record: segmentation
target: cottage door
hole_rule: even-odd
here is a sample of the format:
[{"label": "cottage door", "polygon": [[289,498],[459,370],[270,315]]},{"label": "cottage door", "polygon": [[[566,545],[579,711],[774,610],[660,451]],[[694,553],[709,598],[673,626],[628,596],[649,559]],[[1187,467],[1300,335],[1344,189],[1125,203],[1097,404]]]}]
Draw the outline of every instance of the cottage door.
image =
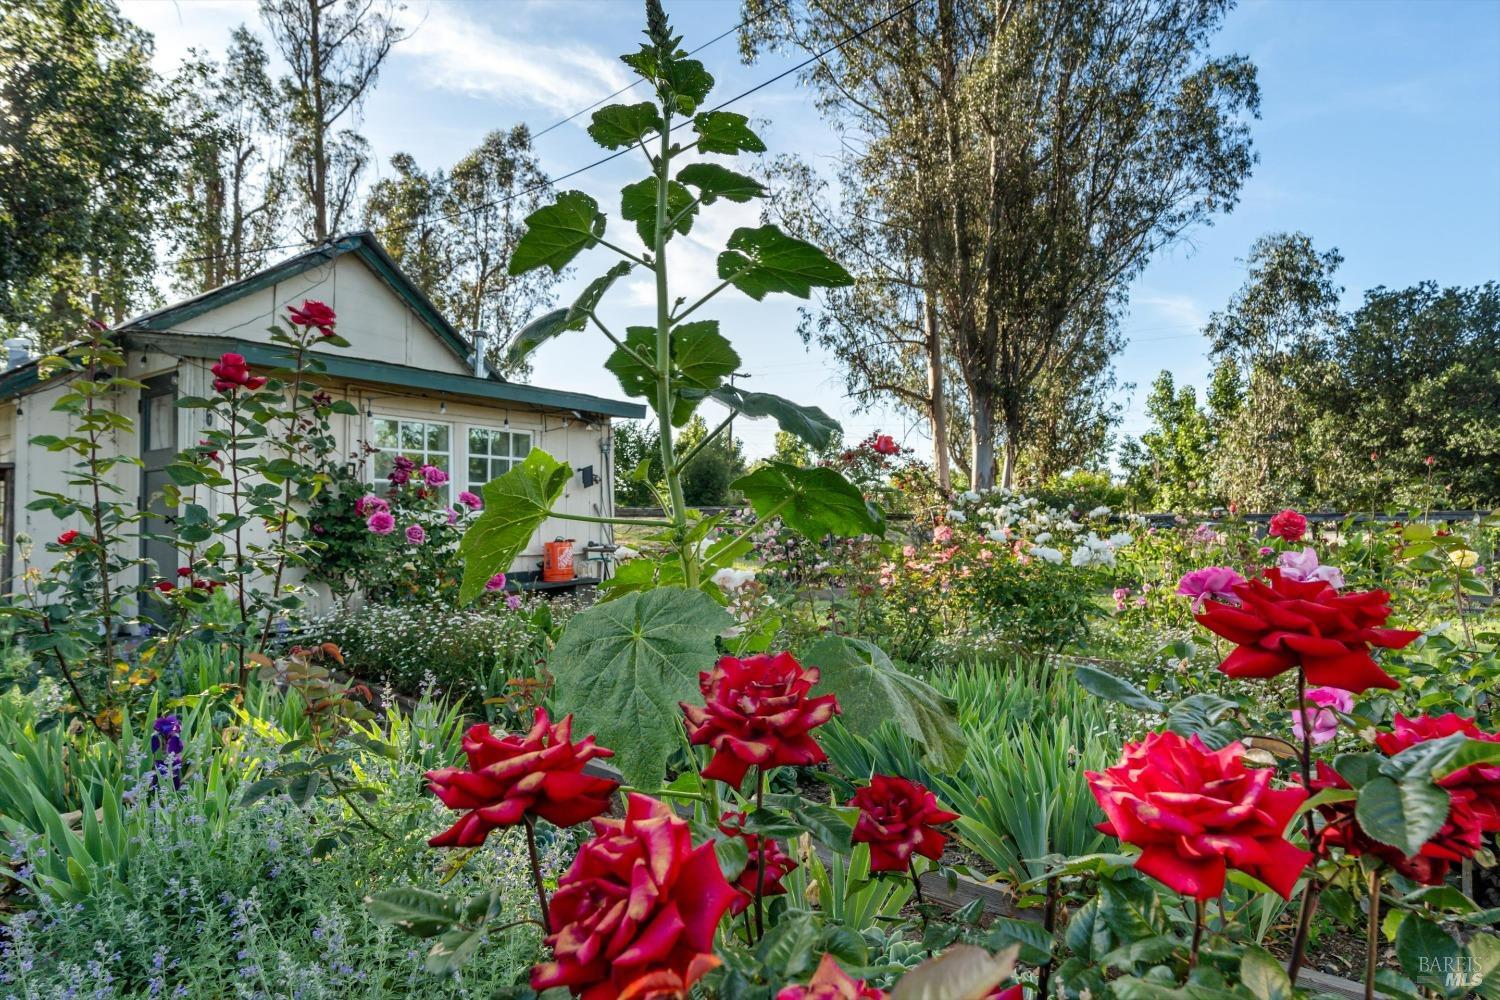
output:
[{"label": "cottage door", "polygon": [[[140,506],[154,515],[142,528],[142,555],[155,564],[143,567],[143,583],[150,584],[163,579],[176,583],[176,569],[179,563],[178,551],[170,542],[151,536],[173,534],[177,510],[166,505],[162,492],[170,480],[166,470],[178,451],[177,434],[176,373],[169,373],[145,380],[141,396],[140,432],[142,468]],[[160,605],[152,600],[145,611],[152,617],[161,617]]]}]

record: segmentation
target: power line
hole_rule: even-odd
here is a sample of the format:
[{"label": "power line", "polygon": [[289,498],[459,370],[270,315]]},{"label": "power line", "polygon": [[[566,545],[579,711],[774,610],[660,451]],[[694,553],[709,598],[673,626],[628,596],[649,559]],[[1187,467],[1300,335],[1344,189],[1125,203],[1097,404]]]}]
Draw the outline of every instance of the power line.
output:
[{"label": "power line", "polygon": [[[411,222],[375,229],[376,234],[389,234],[405,232],[435,221],[451,221],[469,214],[502,205],[547,188],[608,163],[631,152],[631,147],[626,147],[545,182],[528,187],[503,197],[452,213],[423,217]],[[923,0],[911,0],[906,5],[852,33],[797,64],[708,109],[710,113],[719,111],[801,70],[918,6]],[[253,254],[285,249],[309,248],[306,241],[265,246],[239,251],[243,254]],[[224,253],[177,258],[161,262],[160,266],[171,264],[199,263],[230,256]],[[698,51],[739,28],[745,21],[692,51]],[[570,117],[575,118],[590,109],[585,109]],[[611,98],[607,96],[593,106]]]}]

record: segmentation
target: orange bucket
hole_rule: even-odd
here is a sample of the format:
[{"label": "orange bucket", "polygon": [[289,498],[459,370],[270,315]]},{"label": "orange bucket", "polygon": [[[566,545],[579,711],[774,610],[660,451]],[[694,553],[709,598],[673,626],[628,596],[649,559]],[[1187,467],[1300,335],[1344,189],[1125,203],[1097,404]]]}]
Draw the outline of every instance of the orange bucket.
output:
[{"label": "orange bucket", "polygon": [[574,579],[575,573],[573,554],[573,540],[558,537],[555,541],[544,543],[544,560],[542,577],[545,582],[565,582]]}]

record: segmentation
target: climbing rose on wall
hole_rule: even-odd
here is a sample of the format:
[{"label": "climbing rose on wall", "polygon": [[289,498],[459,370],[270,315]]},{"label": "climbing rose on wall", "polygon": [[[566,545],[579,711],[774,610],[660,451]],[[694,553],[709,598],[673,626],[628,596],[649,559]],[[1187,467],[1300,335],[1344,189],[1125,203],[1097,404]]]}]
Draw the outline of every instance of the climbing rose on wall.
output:
[{"label": "climbing rose on wall", "polygon": [[458,494],[458,502],[473,510],[481,509],[483,505],[481,498],[468,490],[462,491]]},{"label": "climbing rose on wall", "polygon": [[466,812],[451,828],[428,841],[434,847],[475,847],[483,844],[490,830],[518,824],[527,816],[536,816],[561,827],[571,826],[606,812],[617,783],[585,774],[582,768],[591,759],[613,756],[613,751],[596,745],[592,735],[575,744],[571,738],[572,716],[553,725],[545,709],[537,708],[533,727],[528,734],[497,737],[486,723],[469,728],[461,743],[469,768],[445,768],[426,773],[430,789],[447,807]]},{"label": "climbing rose on wall", "polygon": [[641,977],[663,970],[686,979],[690,969],[712,953],[716,927],[737,896],[720,869],[712,840],[693,848],[689,824],[663,803],[632,792],[624,819],[594,819],[595,836],[583,844],[569,870],[560,878],[549,908],[553,932],[544,940],[553,950],[554,960],[534,966],[529,982],[536,991],[565,986],[584,1000],[614,1000]]},{"label": "climbing rose on wall", "polygon": [[1102,772],[1086,772],[1092,791],[1107,819],[1098,829],[1143,849],[1134,866],[1177,892],[1201,901],[1222,893],[1228,866],[1252,875],[1286,898],[1312,855],[1285,840],[1282,833],[1308,793],[1302,788],[1273,789],[1271,769],[1248,769],[1243,762],[1245,747],[1236,742],[1211,752],[1195,734],[1188,739],[1170,731],[1150,734],[1142,742],[1127,744],[1120,763]]},{"label": "climbing rose on wall", "polygon": [[386,535],[391,533],[395,526],[395,518],[386,510],[377,510],[367,518],[366,524],[369,531],[378,535]]},{"label": "climbing rose on wall", "polygon": [[1218,667],[1222,673],[1235,678],[1270,678],[1301,665],[1309,683],[1357,693],[1372,687],[1396,689],[1399,684],[1376,665],[1369,647],[1402,648],[1417,638],[1421,632],[1383,627],[1391,612],[1389,593],[1379,590],[1341,594],[1322,580],[1295,581],[1274,568],[1265,571],[1264,577],[1232,587],[1241,604],[1240,608],[1210,602],[1196,618],[1205,628],[1237,645]]},{"label": "climbing rose on wall", "polygon": [[355,510],[361,516],[367,516],[376,512],[389,511],[389,506],[386,500],[372,494],[366,494],[356,501]]},{"label": "climbing rose on wall", "polygon": [[294,325],[318,328],[321,334],[326,337],[335,335],[336,314],[329,306],[319,300],[304,300],[300,308],[288,306],[289,319]]},{"label": "climbing rose on wall", "polygon": [[1306,517],[1292,509],[1284,509],[1271,517],[1269,524],[1269,534],[1274,537],[1278,537],[1290,543],[1294,543],[1301,540],[1305,535],[1308,524]]},{"label": "climbing rose on wall", "polygon": [[716,751],[702,775],[738,787],[750,767],[800,766],[823,762],[827,757],[809,733],[839,712],[835,695],[808,696],[821,675],[816,667],[804,668],[787,652],[774,655],[757,655],[744,659],[722,656],[711,672],[700,672],[700,687],[706,703],[702,707],[681,703],[692,745],[709,745]]},{"label": "climbing rose on wall", "polygon": [[870,784],[857,790],[850,804],[860,810],[853,833],[853,843],[869,843],[871,852],[870,871],[906,871],[914,853],[935,861],[940,858],[948,838],[935,827],[959,819],[958,814],[942,809],[935,795],[923,785],[902,777],[877,774],[871,777]]}]

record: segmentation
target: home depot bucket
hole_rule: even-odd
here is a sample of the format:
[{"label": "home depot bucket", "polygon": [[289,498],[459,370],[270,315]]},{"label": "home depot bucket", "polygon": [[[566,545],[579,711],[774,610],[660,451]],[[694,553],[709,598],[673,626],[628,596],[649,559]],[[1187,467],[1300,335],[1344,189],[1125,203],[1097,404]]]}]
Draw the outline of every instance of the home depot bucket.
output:
[{"label": "home depot bucket", "polygon": [[573,554],[573,540],[559,538],[554,541],[544,543],[543,581],[548,582],[563,582],[573,580],[575,573]]}]

